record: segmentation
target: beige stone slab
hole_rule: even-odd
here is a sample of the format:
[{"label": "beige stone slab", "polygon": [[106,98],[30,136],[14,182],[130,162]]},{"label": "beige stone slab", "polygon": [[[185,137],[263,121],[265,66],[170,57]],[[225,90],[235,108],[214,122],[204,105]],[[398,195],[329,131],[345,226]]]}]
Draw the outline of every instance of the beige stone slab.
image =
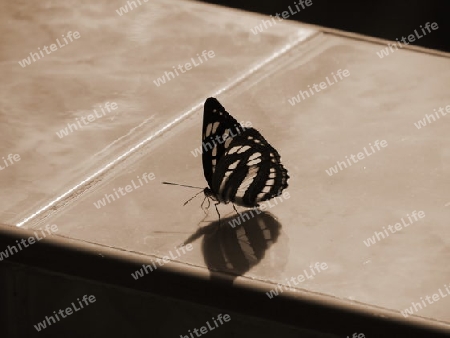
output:
[{"label": "beige stone slab", "polygon": [[[128,64],[102,47],[108,66],[96,63],[76,68],[80,56],[71,61],[70,72],[75,79],[85,66],[81,87],[85,88],[93,71],[103,74],[104,96],[94,94],[88,102],[72,101],[90,110],[90,104],[122,97],[125,104],[146,112],[131,121],[118,117],[119,129],[103,133],[92,133],[91,138],[79,136],[78,144],[72,141],[62,154],[48,119],[9,117],[22,115],[0,115],[14,127],[7,130],[7,140],[17,140],[17,145],[7,145],[11,151],[35,154],[31,161],[20,160],[8,179],[16,182],[14,188],[2,190],[3,196],[22,196],[2,205],[7,220],[29,228],[48,222],[56,223],[62,235],[89,242],[159,257],[166,255],[204,224],[218,219],[212,205],[204,223],[200,197],[182,206],[196,191],[159,184],[164,180],[205,187],[200,158],[190,152],[200,146],[202,110],[196,105],[216,90],[225,89],[216,97],[238,121],[250,121],[280,153],[290,175],[289,198],[269,210],[282,225],[277,240],[243,277],[286,284],[286,280],[302,274],[317,262],[327,264],[328,268],[297,286],[302,289],[400,312],[450,284],[449,253],[449,186],[448,115],[419,129],[414,124],[438,108],[449,106],[450,59],[402,48],[381,59],[377,54],[384,47],[378,44],[324,34],[317,34],[272,60],[250,76],[252,68],[289,45],[293,40],[267,33],[267,44],[260,40],[248,45],[248,28],[240,30],[242,37],[239,57],[235,59],[237,50],[236,33],[232,39],[226,29],[244,24],[236,20],[214,26],[218,20],[215,16],[209,24],[218,29],[221,41],[217,33],[189,24],[183,29],[172,27],[168,32],[184,41],[192,36],[198,50],[214,47],[228,53],[221,64],[205,64],[204,73],[186,74],[178,81],[169,82],[163,91],[152,91],[153,101],[148,98],[147,86],[134,87],[127,100],[124,95],[112,96],[108,90],[127,89],[141,71],[140,66],[150,60],[135,51],[151,50],[148,46],[134,51],[134,58],[144,58],[117,80],[106,79],[109,70]],[[125,162],[115,165],[69,194],[66,205],[44,209],[40,207],[117,158],[122,154],[127,154]],[[94,202],[142,177],[143,173],[154,173],[155,179],[100,209],[94,207]],[[367,239],[415,211],[424,211],[425,217],[368,247],[364,243]],[[414,314],[450,323],[449,298],[442,298]],[[194,250],[176,260],[198,267],[206,267],[204,249],[211,237],[205,236],[192,242]],[[295,95],[333,77],[340,68],[351,74],[292,106],[288,101]],[[3,102],[30,102],[15,111],[23,112],[45,100],[20,101],[25,96],[11,86]],[[330,176],[325,170],[365,150],[371,154]],[[149,116],[150,101],[158,119],[129,138],[119,139]],[[165,130],[132,154],[125,152],[159,130]],[[160,75],[176,58],[144,74]],[[189,112],[189,107],[196,107],[187,120],[171,126],[171,122]],[[387,146],[373,152],[369,146],[386,139]],[[222,217],[233,214],[232,206],[219,206]],[[13,78],[28,68],[14,70],[12,60],[8,77]],[[115,145],[98,158],[92,156],[111,143]],[[19,131],[32,135],[31,141],[18,139]],[[91,46],[96,49],[94,41],[110,41],[91,35]],[[60,89],[59,95],[68,95],[72,91]],[[85,158],[87,142],[93,145]],[[39,149],[45,145],[55,153]],[[161,46],[159,58],[166,59]],[[248,74],[239,83],[239,74]],[[10,58],[17,61],[22,52]],[[181,22],[184,16],[172,16]],[[189,53],[197,48],[185,47]],[[98,21],[85,21],[92,26]],[[69,79],[65,72],[60,78]],[[190,12],[197,19],[197,11]],[[194,96],[186,88],[196,91]],[[43,211],[33,218],[37,210]]]},{"label": "beige stone slab", "polygon": [[[147,138],[194,105],[202,101],[204,97],[233,84],[252,70],[278,56],[273,54],[290,43],[298,42],[315,32],[293,24],[280,23],[256,35],[250,30],[261,23],[261,16],[245,15],[242,20],[236,20],[237,11],[185,1],[141,1],[141,5],[125,13],[119,9],[127,5],[127,1],[111,1],[66,3],[4,4],[0,15],[0,28],[3,46],[0,56],[0,72],[2,79],[0,86],[0,162],[10,154],[19,154],[20,160],[0,171],[0,221],[12,224],[20,223],[23,218],[43,208],[59,208],[74,191],[70,190],[98,171],[134,145]],[[104,107],[107,102],[116,104],[117,108],[109,111]],[[22,60],[39,51],[30,61],[28,66]],[[60,131],[74,123],[65,136]],[[169,71],[165,79],[166,83],[157,81]],[[70,43],[69,30],[74,37]],[[175,72],[174,67],[185,66]]]},{"label": "beige stone slab", "polygon": [[[382,46],[323,34],[285,55],[282,61],[275,62],[240,85],[218,97],[227,110],[240,121],[250,121],[280,153],[291,177],[289,189],[290,197],[269,210],[281,224],[281,233],[260,262],[244,276],[286,285],[286,280],[299,275],[316,263],[326,263],[329,268],[300,283],[299,288],[398,311],[437,293],[449,283],[449,235],[448,220],[449,182],[445,174],[449,168],[447,116],[418,129],[414,124],[435,108],[448,105],[447,87],[450,76],[449,59],[405,50],[400,50],[381,60],[376,53]],[[161,257],[167,254],[197,229],[204,216],[200,196],[183,207],[182,203],[194,194],[196,190],[162,185],[161,181],[172,181],[204,187],[201,159],[191,153],[200,143],[202,112],[200,108],[192,117],[151,144],[139,155],[140,159],[97,188],[93,189],[55,217],[47,221],[56,222],[66,236]],[[115,189],[125,186],[146,172],[153,172],[156,179],[98,210],[93,204]],[[291,97],[340,70],[349,70],[350,75],[293,106],[288,101]],[[425,217],[368,247],[364,243],[367,239],[415,211],[424,211]],[[442,298],[418,311],[416,315],[449,322],[448,298]],[[177,260],[198,266],[206,266],[203,251],[207,238],[192,242],[193,251]],[[338,161],[362,151],[365,146],[370,155],[330,176],[326,171]],[[387,140],[387,146],[379,150],[368,148],[377,140]],[[211,205],[206,221],[217,221],[217,215]],[[233,212],[231,206],[219,206],[222,217]]]}]

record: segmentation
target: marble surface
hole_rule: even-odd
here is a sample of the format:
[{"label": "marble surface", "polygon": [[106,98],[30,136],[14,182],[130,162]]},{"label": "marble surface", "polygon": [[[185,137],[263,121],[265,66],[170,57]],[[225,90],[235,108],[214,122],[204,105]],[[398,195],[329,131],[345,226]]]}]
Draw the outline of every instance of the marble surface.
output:
[{"label": "marble surface", "polygon": [[[0,66],[2,77],[0,103],[0,121],[2,125],[0,148],[0,158],[17,154],[21,159],[0,172],[1,193],[0,222],[18,224],[38,210],[58,209],[66,204],[85,187],[77,186],[89,177],[89,181],[100,180],[98,171],[107,166],[112,167],[120,164],[110,162],[132,147],[160,130],[194,106],[204,101],[205,96],[227,88],[246,77],[253,70],[278,57],[277,52],[312,35],[314,31],[291,25],[278,24],[263,33],[255,35],[249,29],[260,23],[261,17],[248,15],[245,20],[236,20],[236,11],[217,8],[192,2],[166,1],[143,2],[136,8],[125,13],[121,7],[128,6],[126,1],[109,1],[65,3],[48,1],[38,4],[2,4],[0,27],[3,33]],[[174,68],[187,63],[191,63],[191,69],[178,70],[163,84],[157,80]],[[63,136],[60,130],[79,122],[78,129],[66,130],[67,135]],[[29,66],[22,61],[41,51],[44,56],[34,55],[35,61],[29,60]],[[108,112],[104,106],[116,102],[117,108]],[[203,51],[213,52],[214,57],[202,56]],[[68,31],[75,36],[70,43]],[[49,50],[54,43],[56,51]],[[197,54],[203,58],[201,65]]]},{"label": "marble surface", "polygon": [[[124,4],[118,2],[59,7],[51,4],[52,17],[48,8],[8,5],[8,24],[17,25],[28,16],[20,30],[7,36],[0,69],[10,81],[2,81],[1,99],[2,143],[1,154],[18,153],[22,159],[0,173],[2,183],[0,213],[3,222],[33,229],[50,222],[58,225],[59,235],[161,258],[176,251],[176,246],[188,240],[194,248],[175,259],[190,265],[233,271],[247,278],[278,284],[309,271],[315,263],[326,263],[327,268],[299,284],[297,288],[400,312],[450,284],[449,178],[446,174],[450,168],[448,115],[419,129],[414,125],[435,109],[449,105],[450,59],[402,49],[382,58],[377,55],[383,45],[326,34],[295,24],[278,24],[255,37],[250,31],[263,18],[193,2],[160,2],[145,4],[120,17],[114,10]],[[201,145],[202,101],[214,95],[238,121],[250,121],[280,153],[290,176],[288,196],[256,219],[270,228],[274,241],[259,240],[260,251],[252,253],[245,243],[255,245],[258,234],[250,228],[255,219],[233,231],[224,218],[219,226],[213,205],[205,216],[200,206],[203,196],[183,205],[197,190],[160,184],[167,181],[205,187],[201,159],[191,153]],[[117,113],[59,140],[55,131],[107,101],[118,103]],[[16,61],[70,30],[78,30],[82,36],[66,47],[22,69]],[[214,50],[216,57],[159,87],[151,81],[202,50]],[[422,211],[426,216],[368,247],[364,241],[415,211]],[[418,311],[414,314],[450,324],[449,296]],[[98,209],[95,204],[106,195],[134,181],[140,188]],[[292,97],[327,79],[334,83],[292,106]],[[367,156],[330,176],[327,169],[365,150]],[[237,243],[246,259],[234,260],[228,249]],[[218,207],[223,218],[234,215],[231,205]],[[156,179],[137,184],[144,173],[153,174]],[[225,260],[212,262],[211,247]],[[372,148],[376,141],[386,140],[387,147]],[[350,75],[332,80],[339,70]],[[234,261],[249,263],[238,268]]]}]

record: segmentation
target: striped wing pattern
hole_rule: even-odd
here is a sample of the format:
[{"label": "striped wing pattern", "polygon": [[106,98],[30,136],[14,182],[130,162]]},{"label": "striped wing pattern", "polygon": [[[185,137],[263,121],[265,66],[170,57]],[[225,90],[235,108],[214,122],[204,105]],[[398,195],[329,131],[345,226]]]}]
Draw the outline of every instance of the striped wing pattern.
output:
[{"label": "striped wing pattern", "polygon": [[203,127],[203,162],[204,174],[209,186],[208,194],[219,202],[227,203],[232,202],[243,207],[256,207],[258,203],[280,195],[284,189],[288,186],[287,182],[289,177],[287,171],[281,163],[280,155],[264,138],[255,128],[243,128],[224,108],[215,98],[208,98],[205,103]]}]

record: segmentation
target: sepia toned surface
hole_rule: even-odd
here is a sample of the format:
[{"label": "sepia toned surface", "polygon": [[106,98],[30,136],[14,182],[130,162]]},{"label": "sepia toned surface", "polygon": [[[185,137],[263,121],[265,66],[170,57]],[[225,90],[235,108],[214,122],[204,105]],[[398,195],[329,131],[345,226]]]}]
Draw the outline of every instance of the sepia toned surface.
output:
[{"label": "sepia toned surface", "polygon": [[[0,213],[0,220],[6,223],[20,223],[22,217],[42,208],[58,196],[62,197],[52,207],[62,207],[74,192],[63,194],[106,165],[110,164],[111,160],[159,130],[191,107],[203,102],[205,93],[211,94],[234,83],[253,69],[264,64],[291,41],[295,43],[314,33],[296,26],[277,25],[263,34],[252,35],[250,28],[261,22],[259,17],[251,16],[245,21],[234,20],[237,12],[223,10],[219,16],[214,15],[218,8],[189,2],[167,1],[148,2],[125,13],[122,7],[127,6],[127,1],[99,2],[84,1],[74,3],[48,2],[40,4],[4,4],[1,13],[2,45],[0,71],[2,75],[0,106],[2,127],[0,157],[18,154],[21,160],[1,172],[0,182],[16,182],[11,187],[2,183]],[[108,102],[117,108],[108,112],[105,106]],[[185,66],[175,74],[173,67]],[[169,70],[173,74],[161,79]],[[70,42],[68,31],[74,36]],[[184,67],[190,62],[190,70]],[[52,44],[56,50],[50,50]],[[22,60],[28,58],[28,64]]]},{"label": "sepia toned surface", "polygon": [[[9,5],[9,22],[33,13],[33,21],[19,31],[3,38],[11,48],[3,50],[1,72],[10,81],[2,81],[1,101],[2,145],[0,156],[19,153],[21,160],[0,172],[2,222],[34,229],[46,223],[57,223],[60,235],[115,248],[160,257],[176,252],[176,247],[203,226],[219,218],[211,204],[205,221],[200,196],[183,205],[197,190],[160,184],[166,181],[205,187],[201,157],[193,154],[201,144],[202,102],[213,94],[238,121],[250,121],[279,152],[290,176],[288,196],[267,209],[279,223],[276,240],[241,277],[287,285],[287,280],[309,271],[318,262],[328,267],[296,286],[301,289],[392,310],[398,312],[446,288],[450,283],[449,179],[446,174],[450,168],[448,121],[446,116],[424,122],[425,114],[434,114],[434,109],[448,106],[448,87],[450,79],[450,59],[401,49],[381,58],[377,53],[385,46],[317,32],[298,25],[276,25],[255,36],[250,29],[261,22],[261,17],[185,2],[145,4],[120,17],[115,11],[122,3],[51,6],[60,19],[48,18],[48,9]],[[117,103],[118,110],[61,139],[55,132],[108,101]],[[214,50],[216,57],[158,87],[153,81],[178,64],[205,50]],[[24,68],[17,63],[30,53],[70,31],[80,31],[80,38]],[[193,249],[175,259],[199,267],[212,267],[204,250],[209,236],[192,240]],[[450,323],[449,298],[442,298],[413,314]],[[410,216],[415,211],[424,217],[369,243],[367,239]],[[225,217],[235,215],[231,205],[220,206],[222,224],[213,223],[215,231],[233,232]],[[137,185],[131,192],[101,207],[98,201],[133,182]],[[37,32],[37,21],[51,27],[52,33]],[[291,99],[301,91],[310,91],[298,103]],[[64,196],[52,206],[44,207],[60,196]],[[143,174],[154,174],[147,183]],[[362,153],[356,162],[349,159]],[[334,168],[338,161],[348,163]],[[32,29],[35,36],[23,33]]]}]

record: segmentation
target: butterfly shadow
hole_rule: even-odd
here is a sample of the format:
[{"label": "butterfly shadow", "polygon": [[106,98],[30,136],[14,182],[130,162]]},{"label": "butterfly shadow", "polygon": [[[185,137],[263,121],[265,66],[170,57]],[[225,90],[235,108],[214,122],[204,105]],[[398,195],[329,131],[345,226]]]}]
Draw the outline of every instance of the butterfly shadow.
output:
[{"label": "butterfly shadow", "polygon": [[259,213],[252,209],[230,217],[223,218],[200,228],[185,241],[183,245],[191,243],[203,236],[202,243],[202,253],[206,264],[211,273],[211,280],[221,281],[231,285],[236,277],[244,274],[260,263],[264,258],[267,250],[275,243],[276,243],[281,231],[281,224],[277,221],[273,215],[268,212],[259,211]]}]

